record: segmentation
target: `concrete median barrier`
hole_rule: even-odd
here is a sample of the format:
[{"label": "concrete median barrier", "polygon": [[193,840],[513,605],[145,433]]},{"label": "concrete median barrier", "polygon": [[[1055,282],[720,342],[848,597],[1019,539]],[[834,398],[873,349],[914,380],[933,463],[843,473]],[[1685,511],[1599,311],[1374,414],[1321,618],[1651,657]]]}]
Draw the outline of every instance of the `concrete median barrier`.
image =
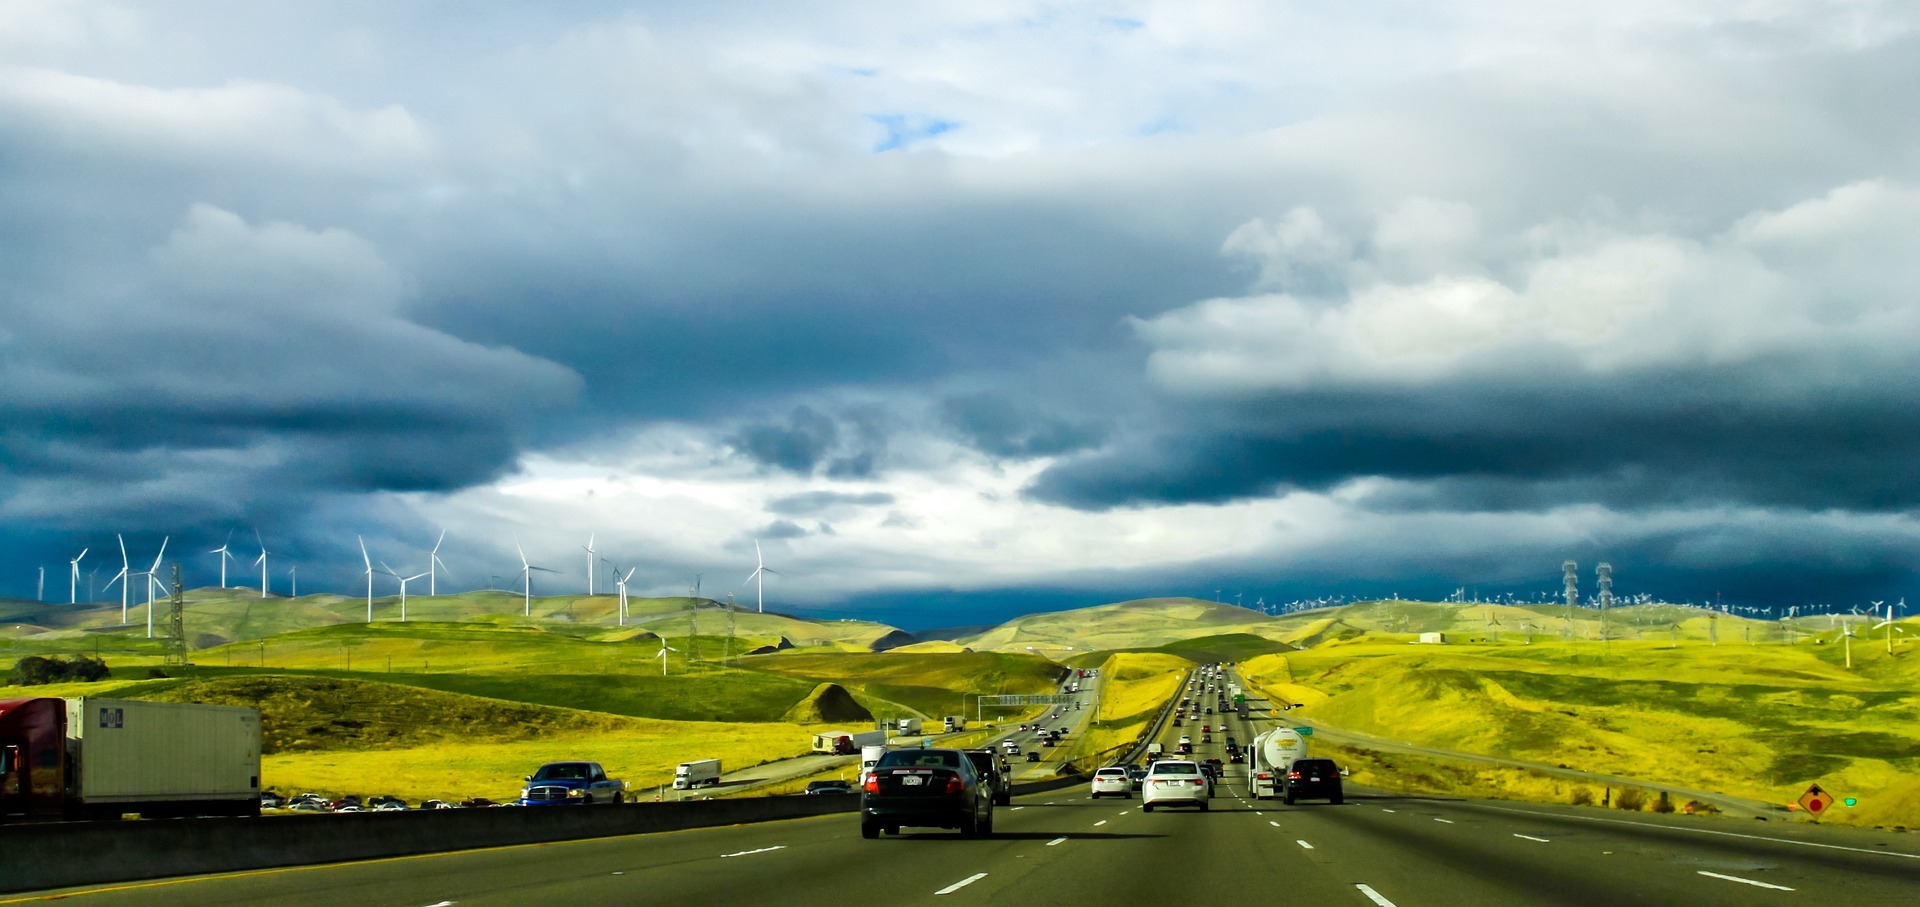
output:
[{"label": "concrete median barrier", "polygon": [[750,823],[857,811],[858,796],[790,796],[587,807],[496,808],[138,821],[52,823],[0,826],[0,892],[29,891],[104,883],[366,859]]}]

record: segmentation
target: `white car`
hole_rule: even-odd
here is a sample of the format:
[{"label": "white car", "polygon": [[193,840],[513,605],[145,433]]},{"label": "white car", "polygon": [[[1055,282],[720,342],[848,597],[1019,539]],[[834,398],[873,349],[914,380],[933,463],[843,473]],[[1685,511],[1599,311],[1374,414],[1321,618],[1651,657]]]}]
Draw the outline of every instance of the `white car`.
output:
[{"label": "white car", "polygon": [[1208,779],[1197,763],[1190,761],[1158,761],[1151,766],[1142,786],[1143,812],[1150,812],[1157,806],[1196,806],[1204,812],[1208,809],[1209,794]]},{"label": "white car", "polygon": [[1091,780],[1091,796],[1096,799],[1109,794],[1116,794],[1125,799],[1131,799],[1132,787],[1131,779],[1126,768],[1117,766],[1098,769]]}]

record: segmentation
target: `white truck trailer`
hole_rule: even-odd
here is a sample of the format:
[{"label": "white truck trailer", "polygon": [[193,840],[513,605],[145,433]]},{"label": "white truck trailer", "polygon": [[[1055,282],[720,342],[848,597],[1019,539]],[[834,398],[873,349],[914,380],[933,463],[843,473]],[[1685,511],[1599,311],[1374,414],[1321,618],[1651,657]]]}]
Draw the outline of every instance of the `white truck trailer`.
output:
[{"label": "white truck trailer", "polygon": [[968,720],[963,716],[946,716],[944,719],[944,728],[946,732],[964,731],[968,725]]},{"label": "white truck trailer", "polygon": [[905,736],[920,735],[923,731],[923,721],[919,718],[899,718],[896,723],[896,727],[899,734]]},{"label": "white truck trailer", "polygon": [[702,785],[717,786],[720,782],[722,770],[720,759],[705,759],[680,764],[676,766],[672,787],[677,790],[686,790]]},{"label": "white truck trailer", "polygon": [[258,815],[261,789],[261,722],[258,708],[98,698],[46,698],[7,701],[0,705],[0,818],[15,814],[30,818],[117,818],[129,812],[152,818],[206,815]]},{"label": "white truck trailer", "polygon": [[1247,764],[1248,784],[1255,799],[1280,798],[1283,794],[1284,774],[1293,761],[1307,756],[1307,740],[1291,728],[1277,728],[1256,736],[1249,747]]}]

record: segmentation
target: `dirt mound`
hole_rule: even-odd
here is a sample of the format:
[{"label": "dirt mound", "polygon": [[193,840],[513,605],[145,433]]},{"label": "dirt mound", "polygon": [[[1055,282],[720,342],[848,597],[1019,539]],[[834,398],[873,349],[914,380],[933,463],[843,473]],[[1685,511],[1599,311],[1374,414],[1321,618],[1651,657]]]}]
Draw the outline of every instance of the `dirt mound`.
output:
[{"label": "dirt mound", "polygon": [[780,721],[801,724],[868,722],[873,720],[872,714],[862,706],[840,685],[833,683],[821,683],[806,697],[786,712]]},{"label": "dirt mound", "polygon": [[872,652],[881,652],[911,645],[917,642],[915,637],[903,631],[893,630],[874,640],[869,646]]}]

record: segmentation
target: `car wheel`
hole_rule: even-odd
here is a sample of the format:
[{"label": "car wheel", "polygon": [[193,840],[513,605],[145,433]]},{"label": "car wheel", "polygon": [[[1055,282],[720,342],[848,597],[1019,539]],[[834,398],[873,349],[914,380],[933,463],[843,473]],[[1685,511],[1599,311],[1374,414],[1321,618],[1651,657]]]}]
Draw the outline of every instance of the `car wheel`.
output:
[{"label": "car wheel", "polygon": [[1131,792],[1123,792],[1121,795],[1123,799],[1131,799]]},{"label": "car wheel", "polygon": [[615,805],[621,805],[624,801],[624,797],[622,793],[616,793],[613,798],[612,803]]},{"label": "car wheel", "polygon": [[1294,796],[1290,793],[1283,796],[1283,803],[1286,805],[1293,805],[1295,801]]},{"label": "car wheel", "polygon": [[1010,806],[1011,800],[1011,794],[999,794],[994,800],[995,805],[1004,806]]},{"label": "car wheel", "polygon": [[1344,801],[1343,793],[1335,793],[1330,799],[1330,803],[1333,805],[1342,805]]},{"label": "car wheel", "polygon": [[583,805],[588,806],[593,805],[594,801],[592,795],[588,795],[582,798]]},{"label": "car wheel", "polygon": [[875,839],[879,837],[880,832],[880,828],[876,823],[870,822],[862,822],[861,827],[861,834],[864,839]]},{"label": "car wheel", "polygon": [[1209,811],[1210,804],[1203,800],[1198,803],[1199,809],[1202,811]]},{"label": "car wheel", "polygon": [[1146,813],[1151,813],[1155,807],[1150,803],[1148,804],[1143,804],[1142,811]]},{"label": "car wheel", "polygon": [[885,834],[893,836],[899,835],[901,830],[899,826],[890,826],[885,826],[884,830]]}]

